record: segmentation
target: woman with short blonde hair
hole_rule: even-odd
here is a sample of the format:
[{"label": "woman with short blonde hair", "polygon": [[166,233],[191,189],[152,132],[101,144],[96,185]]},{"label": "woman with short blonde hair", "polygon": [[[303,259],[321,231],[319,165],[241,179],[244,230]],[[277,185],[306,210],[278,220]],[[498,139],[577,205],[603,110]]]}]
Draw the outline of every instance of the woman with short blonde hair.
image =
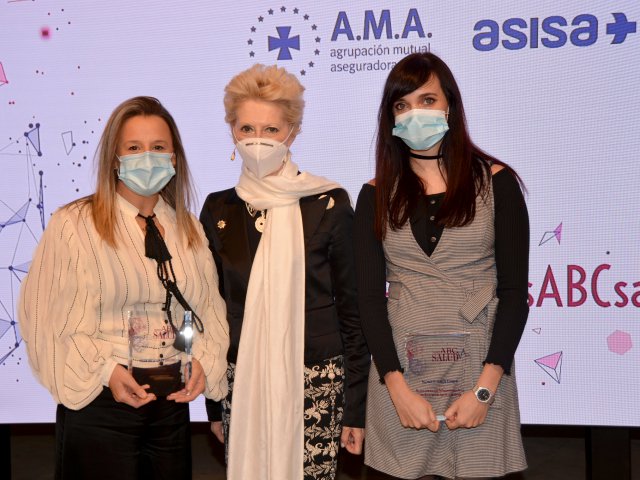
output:
[{"label": "woman with short blonde hair", "polygon": [[220,291],[226,300],[231,341],[228,355],[230,392],[221,404],[207,402],[213,432],[228,448],[228,479],[268,479],[309,480],[335,478],[338,449],[341,443],[352,453],[360,453],[364,436],[364,408],[369,355],[361,331],[356,297],[351,232],[353,212],[347,192],[334,182],[303,172],[293,163],[289,149],[300,130],[304,105],[303,88],[295,76],[276,66],[256,65],[234,77],[225,89],[226,120],[243,163],[237,186],[209,195],[200,214],[220,276]]}]

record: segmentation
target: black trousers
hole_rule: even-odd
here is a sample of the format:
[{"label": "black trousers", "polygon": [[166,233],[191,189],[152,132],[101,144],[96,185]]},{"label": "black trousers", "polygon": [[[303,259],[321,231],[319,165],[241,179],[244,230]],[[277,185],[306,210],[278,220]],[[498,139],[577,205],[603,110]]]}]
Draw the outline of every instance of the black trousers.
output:
[{"label": "black trousers", "polygon": [[189,411],[188,404],[178,404],[161,397],[138,409],[115,401],[109,388],[105,389],[88,407],[75,411],[58,404],[56,415],[56,480],[153,480],[166,479],[170,480],[191,479],[191,441]]}]

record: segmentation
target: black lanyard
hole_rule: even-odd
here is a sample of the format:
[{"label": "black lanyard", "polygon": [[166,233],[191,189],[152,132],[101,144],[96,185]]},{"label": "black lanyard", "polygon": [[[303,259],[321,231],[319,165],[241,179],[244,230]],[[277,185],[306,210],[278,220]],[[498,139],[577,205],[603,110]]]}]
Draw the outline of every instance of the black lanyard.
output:
[{"label": "black lanyard", "polygon": [[163,238],[154,221],[155,214],[146,217],[138,212],[138,216],[144,219],[146,224],[145,243],[145,256],[157,261],[157,275],[165,289],[166,293],[165,303],[163,309],[166,313],[170,325],[175,335],[174,348],[181,351],[185,350],[184,336],[180,334],[182,328],[178,329],[173,322],[171,310],[172,297],[175,297],[184,310],[192,312],[194,324],[199,333],[204,333],[204,327],[200,318],[190,306],[178,288],[174,271],[171,260],[171,255]]}]

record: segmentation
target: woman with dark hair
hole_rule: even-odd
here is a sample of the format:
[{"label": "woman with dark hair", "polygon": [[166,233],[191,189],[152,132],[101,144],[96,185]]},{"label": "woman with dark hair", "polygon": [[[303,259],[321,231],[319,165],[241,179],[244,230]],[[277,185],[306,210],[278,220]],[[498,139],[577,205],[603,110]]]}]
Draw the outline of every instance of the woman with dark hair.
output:
[{"label": "woman with dark hair", "polygon": [[[191,479],[191,445],[189,404],[203,392],[208,399],[219,400],[227,394],[226,357],[229,339],[225,305],[218,291],[218,279],[202,227],[189,210],[191,186],[187,160],[176,123],[165,107],[154,97],[134,97],[118,105],[107,122],[97,150],[97,191],[57,210],[50,219],[22,285],[18,313],[32,371],[42,385],[50,391],[56,404],[56,479]],[[190,330],[183,323],[184,311],[190,311],[193,319],[191,349],[185,347]]]},{"label": "woman with dark hair", "polygon": [[[369,381],[365,462],[372,467],[399,478],[482,478],[499,476],[526,468],[521,438],[513,358],[528,316],[527,289],[529,238],[528,216],[519,178],[512,168],[482,151],[469,139],[461,95],[448,65],[432,53],[411,54],[396,65],[386,81],[379,113],[375,180],[363,186],[357,202],[354,229],[359,300],[363,328],[374,361]],[[384,295],[388,281],[388,300]]]}]

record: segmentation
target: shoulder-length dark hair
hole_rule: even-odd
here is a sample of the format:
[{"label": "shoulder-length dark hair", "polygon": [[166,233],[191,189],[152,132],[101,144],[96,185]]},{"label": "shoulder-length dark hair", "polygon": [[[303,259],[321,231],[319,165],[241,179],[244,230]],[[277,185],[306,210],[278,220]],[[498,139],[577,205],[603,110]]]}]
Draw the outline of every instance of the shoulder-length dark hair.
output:
[{"label": "shoulder-length dark hair", "polygon": [[490,169],[492,164],[503,165],[520,181],[516,173],[508,166],[483,151],[472,142],[468,133],[461,94],[452,72],[439,57],[431,53],[415,53],[407,56],[394,66],[386,80],[378,115],[378,127],[376,151],[375,197],[376,201],[375,231],[378,238],[383,239],[388,225],[393,230],[400,228],[406,223],[424,191],[424,185],[411,168],[409,156],[409,147],[399,138],[392,135],[392,130],[395,125],[393,105],[397,100],[421,87],[434,75],[438,78],[449,105],[448,130],[439,148],[443,156],[440,164],[447,186],[445,197],[437,216],[437,223],[449,227],[460,227],[474,220],[476,197],[486,193],[491,176]]}]

